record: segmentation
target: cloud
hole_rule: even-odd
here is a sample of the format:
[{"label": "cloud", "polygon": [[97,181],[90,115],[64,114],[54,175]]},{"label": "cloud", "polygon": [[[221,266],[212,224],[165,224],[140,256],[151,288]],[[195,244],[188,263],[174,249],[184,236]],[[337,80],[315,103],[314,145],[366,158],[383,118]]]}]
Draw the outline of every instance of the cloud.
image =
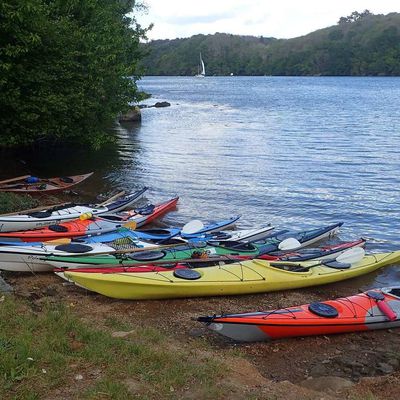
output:
[{"label": "cloud", "polygon": [[354,10],[361,11],[368,9],[376,14],[386,14],[390,12],[400,12],[400,2],[396,0],[349,0],[345,2],[330,0],[304,0],[300,1],[286,0],[170,0],[145,0],[149,8],[148,15],[138,16],[138,20],[143,26],[154,22],[154,29],[148,34],[151,39],[165,38],[188,37],[197,34],[211,34],[218,32],[269,37],[286,38],[301,36],[318,29],[336,24],[340,17],[350,15]]},{"label": "cloud", "polygon": [[221,13],[217,14],[206,15],[178,16],[174,16],[162,18],[160,20],[165,23],[172,24],[184,25],[203,24],[207,24],[217,22],[224,19],[229,19],[233,17],[235,13]]}]

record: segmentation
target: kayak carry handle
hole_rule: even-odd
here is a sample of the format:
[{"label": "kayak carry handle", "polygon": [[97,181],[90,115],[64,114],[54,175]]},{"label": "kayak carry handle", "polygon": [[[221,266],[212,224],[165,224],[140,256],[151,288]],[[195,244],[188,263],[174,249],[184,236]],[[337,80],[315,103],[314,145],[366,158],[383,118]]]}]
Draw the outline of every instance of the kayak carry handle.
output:
[{"label": "kayak carry handle", "polygon": [[390,306],[387,302],[383,301],[379,301],[378,300],[377,305],[379,309],[390,321],[394,321],[397,319],[397,315]]}]

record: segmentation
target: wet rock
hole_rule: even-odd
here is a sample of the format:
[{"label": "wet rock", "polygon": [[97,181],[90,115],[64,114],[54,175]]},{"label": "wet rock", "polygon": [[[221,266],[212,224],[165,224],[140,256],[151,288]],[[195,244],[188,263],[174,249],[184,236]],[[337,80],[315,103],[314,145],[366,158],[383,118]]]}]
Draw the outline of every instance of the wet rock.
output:
[{"label": "wet rock", "polygon": [[327,372],[327,368],[322,364],[315,364],[310,370],[310,371],[309,375],[313,377],[325,375]]},{"label": "wet rock", "polygon": [[56,296],[58,293],[57,287],[54,285],[50,285],[43,290],[43,294],[46,296]]},{"label": "wet rock", "polygon": [[154,105],[154,107],[159,108],[172,106],[171,105],[170,103],[166,101],[161,101],[163,102],[156,102]]},{"label": "wet rock", "polygon": [[11,293],[13,292],[13,288],[5,281],[4,281],[2,277],[0,275],[0,293]]},{"label": "wet rock", "polygon": [[384,374],[391,374],[394,370],[393,366],[387,363],[382,362],[377,364],[377,370]]},{"label": "wet rock", "polygon": [[139,107],[135,106],[136,107],[131,108],[128,112],[119,116],[119,122],[136,122],[141,121],[141,112]]},{"label": "wet rock", "polygon": [[190,336],[195,337],[199,337],[203,336],[205,332],[204,329],[198,328],[194,328],[192,329],[188,332]]},{"label": "wet rock", "polygon": [[341,391],[354,385],[354,383],[347,379],[336,376],[326,376],[322,377],[314,378],[305,380],[300,382],[300,386],[316,391],[332,393],[336,393]]}]

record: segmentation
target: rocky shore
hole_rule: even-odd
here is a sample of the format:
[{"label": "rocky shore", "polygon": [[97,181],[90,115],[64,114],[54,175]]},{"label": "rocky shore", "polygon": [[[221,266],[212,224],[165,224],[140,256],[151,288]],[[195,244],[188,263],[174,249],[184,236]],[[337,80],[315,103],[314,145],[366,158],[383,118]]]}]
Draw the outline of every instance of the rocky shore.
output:
[{"label": "rocky shore", "polygon": [[[198,316],[217,312],[247,311],[282,307],[347,295],[346,285],[335,284],[319,288],[256,295],[156,301],[118,301],[88,292],[63,282],[52,274],[5,274],[6,281],[14,288],[15,296],[24,299],[36,313],[40,313],[47,302],[60,302],[66,305],[73,305],[78,316],[91,324],[102,325],[109,317],[159,330],[169,338],[171,346],[190,346],[200,341],[210,357],[224,361],[229,371],[231,392],[229,398],[239,399],[252,398],[297,399],[386,399],[395,398],[400,388],[400,330],[387,330],[337,335],[289,339],[266,343],[243,344],[232,342],[208,330],[193,319]],[[131,332],[122,330],[115,333],[121,337],[129,336]]]}]

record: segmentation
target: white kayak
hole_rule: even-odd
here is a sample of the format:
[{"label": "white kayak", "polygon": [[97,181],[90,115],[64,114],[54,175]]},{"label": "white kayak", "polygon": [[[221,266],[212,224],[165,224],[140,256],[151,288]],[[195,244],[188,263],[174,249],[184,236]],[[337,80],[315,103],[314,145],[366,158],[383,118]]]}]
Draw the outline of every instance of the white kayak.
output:
[{"label": "white kayak", "polygon": [[88,204],[57,207],[46,210],[28,213],[29,214],[19,214],[3,216],[0,215],[0,232],[10,232],[37,229],[46,226],[65,222],[79,218],[82,214],[89,214],[97,216],[105,214],[114,213],[121,211],[132,206],[136,201],[142,197],[147,188],[144,188],[115,201],[101,206]]},{"label": "white kayak", "polygon": [[[62,244],[53,244],[50,242],[38,244],[27,243],[22,245],[0,245],[0,270],[18,272],[39,272],[50,271],[54,269],[54,263],[47,261],[47,256],[71,257],[86,256],[92,256],[106,254],[112,254],[121,250],[130,250],[133,252],[140,252],[147,249],[151,250],[162,246],[154,245],[153,243],[138,240],[132,241],[128,243],[120,244],[91,243],[79,242],[73,242]],[[75,268],[85,266],[85,264],[77,264]],[[65,264],[60,260],[60,265]]]}]

